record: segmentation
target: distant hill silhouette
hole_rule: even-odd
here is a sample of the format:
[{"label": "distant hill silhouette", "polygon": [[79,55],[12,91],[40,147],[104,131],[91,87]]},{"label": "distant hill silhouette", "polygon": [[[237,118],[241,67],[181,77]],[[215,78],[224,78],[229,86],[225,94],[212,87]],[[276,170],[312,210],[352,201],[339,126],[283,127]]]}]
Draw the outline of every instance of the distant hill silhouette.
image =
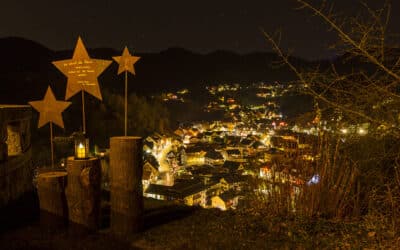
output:
[{"label": "distant hill silhouette", "polygon": [[[141,94],[151,94],[169,90],[188,88],[194,91],[201,89],[207,84],[230,82],[246,84],[258,81],[279,81],[283,82],[295,80],[295,76],[286,65],[280,64],[278,56],[273,53],[253,53],[241,55],[233,52],[220,50],[207,54],[197,54],[181,48],[172,48],[156,53],[133,53],[141,57],[140,61],[135,65],[137,76],[129,76],[129,91]],[[71,44],[71,50],[65,51],[53,51],[33,41],[16,37],[0,38],[0,103],[25,103],[29,101],[42,98],[48,85],[50,84],[58,98],[63,98],[65,93],[66,78],[50,63],[53,61],[71,58],[73,50],[75,44]],[[101,89],[123,94],[123,75],[117,76],[117,64],[113,63],[100,77]],[[118,55],[122,52],[107,48],[99,48],[97,49],[88,49],[91,57],[96,58],[112,60],[112,56]],[[323,68],[328,67],[331,62],[327,61],[310,62],[297,58],[290,59],[298,68],[307,68],[319,65]],[[337,69],[346,71],[363,63],[359,60],[343,62],[340,58],[334,62]]]},{"label": "distant hill silhouette", "polygon": [[4,73],[12,71],[13,72],[25,72],[29,71],[31,72],[40,70],[40,66],[47,63],[50,58],[54,57],[54,52],[47,48],[37,43],[22,38],[12,37],[0,39],[0,44],[1,62],[0,72]]},{"label": "distant hill silhouette", "polygon": [[[278,59],[274,53],[256,53],[241,55],[227,51],[218,51],[204,55],[191,52],[181,48],[171,48],[157,53],[134,53],[142,58],[135,66],[137,74],[136,76],[130,76],[130,92],[147,93],[158,93],[162,91],[186,88],[194,89],[201,88],[206,84],[225,82],[237,82],[242,83],[258,81],[273,81],[277,80],[286,81],[294,79],[294,75],[285,67],[272,66]],[[70,51],[53,51],[33,41],[16,37],[0,38],[0,103],[25,103],[29,100],[41,99],[49,83],[59,98],[63,98],[65,91],[66,78],[50,63],[55,60],[72,58],[73,43]],[[100,78],[101,87],[110,91],[122,93],[123,89],[123,76],[117,76],[117,64],[113,63]],[[88,49],[91,57],[112,60],[112,56],[120,55],[121,51],[105,48]],[[298,60],[300,62],[305,64],[305,61]]]}]

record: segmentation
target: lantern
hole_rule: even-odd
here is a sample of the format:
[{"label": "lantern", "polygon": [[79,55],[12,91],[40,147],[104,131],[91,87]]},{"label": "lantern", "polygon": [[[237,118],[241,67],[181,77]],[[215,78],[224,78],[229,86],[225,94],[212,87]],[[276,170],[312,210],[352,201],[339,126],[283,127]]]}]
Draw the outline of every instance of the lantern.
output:
[{"label": "lantern", "polygon": [[75,159],[84,159],[89,158],[89,139],[85,137],[85,136],[82,132],[75,137]]}]

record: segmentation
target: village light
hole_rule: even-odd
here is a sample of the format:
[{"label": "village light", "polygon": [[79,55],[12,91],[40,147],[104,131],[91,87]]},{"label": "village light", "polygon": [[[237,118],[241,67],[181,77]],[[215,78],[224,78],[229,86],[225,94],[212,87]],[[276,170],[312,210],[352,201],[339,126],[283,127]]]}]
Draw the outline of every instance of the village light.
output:
[{"label": "village light", "polygon": [[319,174],[314,174],[312,177],[307,183],[308,186],[315,184],[318,184],[319,183],[321,178],[320,178]]},{"label": "village light", "polygon": [[365,129],[361,128],[358,129],[358,134],[361,135],[366,135],[367,133],[367,131]]},{"label": "village light", "polygon": [[346,134],[348,133],[348,129],[344,128],[342,130],[341,128],[341,133]]},{"label": "village light", "polygon": [[89,139],[85,137],[85,136],[82,132],[75,137],[75,159],[85,159],[89,157]]}]

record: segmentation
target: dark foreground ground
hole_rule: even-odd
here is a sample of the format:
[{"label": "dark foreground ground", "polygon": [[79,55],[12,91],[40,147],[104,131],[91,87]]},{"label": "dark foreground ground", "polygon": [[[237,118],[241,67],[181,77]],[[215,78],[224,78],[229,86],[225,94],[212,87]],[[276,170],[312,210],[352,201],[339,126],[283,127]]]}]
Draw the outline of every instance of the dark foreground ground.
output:
[{"label": "dark foreground ground", "polygon": [[180,206],[152,200],[145,200],[145,223],[143,232],[123,238],[114,237],[108,228],[107,215],[107,209],[105,209],[102,229],[96,232],[89,231],[75,224],[66,224],[56,218],[38,211],[37,200],[34,196],[28,196],[23,200],[7,209],[3,209],[0,218],[0,249],[110,249],[114,250],[123,249],[322,249],[400,249],[400,238],[398,234],[385,228],[384,223],[374,220],[351,222],[294,218],[273,217],[259,208],[237,211],[224,212],[217,210],[209,210]]}]

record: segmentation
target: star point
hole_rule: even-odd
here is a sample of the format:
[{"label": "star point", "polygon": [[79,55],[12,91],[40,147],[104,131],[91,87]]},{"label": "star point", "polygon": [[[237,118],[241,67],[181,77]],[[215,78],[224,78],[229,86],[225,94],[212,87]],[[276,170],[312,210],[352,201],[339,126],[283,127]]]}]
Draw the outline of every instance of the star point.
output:
[{"label": "star point", "polygon": [[50,122],[52,122],[62,128],[64,128],[64,123],[62,117],[62,113],[72,102],[60,101],[56,100],[54,94],[49,86],[43,99],[39,101],[34,101],[28,102],[32,107],[40,113],[38,127],[39,128],[45,125]]}]

